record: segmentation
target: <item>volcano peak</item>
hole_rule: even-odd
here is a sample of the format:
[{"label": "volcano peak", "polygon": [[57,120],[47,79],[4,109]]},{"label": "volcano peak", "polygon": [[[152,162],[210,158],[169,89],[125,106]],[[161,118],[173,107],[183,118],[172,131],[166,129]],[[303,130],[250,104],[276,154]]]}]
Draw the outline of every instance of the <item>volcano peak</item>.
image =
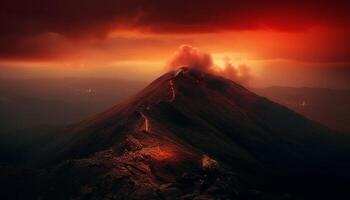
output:
[{"label": "volcano peak", "polygon": [[[238,195],[231,189],[239,190],[234,173],[238,173],[250,182],[253,175],[253,185],[266,179],[266,175],[277,178],[281,174],[288,176],[301,173],[308,174],[320,173],[326,170],[325,159],[331,160],[334,150],[332,134],[325,128],[282,106],[257,95],[228,79],[189,67],[181,67],[163,75],[132,97],[104,112],[80,123],[69,129],[69,136],[56,145],[58,155],[52,156],[58,160],[74,160],[74,170],[87,170],[96,163],[104,169],[97,176],[119,178],[127,182],[118,182],[123,189],[111,192],[126,198],[151,199],[160,199],[158,190],[163,197],[178,198],[188,195],[197,195],[197,191],[218,198],[232,198]],[[134,182],[141,187],[126,187],[128,181]],[[212,187],[220,188],[221,193],[211,194]],[[93,184],[84,181],[78,184]]]}]

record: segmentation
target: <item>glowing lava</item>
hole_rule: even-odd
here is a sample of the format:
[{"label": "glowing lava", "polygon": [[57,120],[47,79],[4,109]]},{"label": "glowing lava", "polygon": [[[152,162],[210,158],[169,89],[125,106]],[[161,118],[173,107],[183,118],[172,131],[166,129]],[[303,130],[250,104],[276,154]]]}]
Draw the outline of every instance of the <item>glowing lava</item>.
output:
[{"label": "glowing lava", "polygon": [[203,155],[202,160],[202,168],[208,170],[215,169],[219,168],[219,163],[215,160],[206,155]]},{"label": "glowing lava", "polygon": [[144,120],[144,131],[149,132],[150,128],[149,125],[149,121],[147,117],[141,112],[140,113],[141,115]]},{"label": "glowing lava", "polygon": [[142,154],[150,156],[154,159],[157,160],[165,160],[170,159],[175,157],[175,151],[172,149],[166,146],[161,146],[163,147],[157,146],[156,147],[146,148],[142,149]]},{"label": "glowing lava", "polygon": [[182,67],[181,67],[174,72],[174,77],[177,77],[180,73],[184,71],[184,67],[186,67],[184,66]]}]

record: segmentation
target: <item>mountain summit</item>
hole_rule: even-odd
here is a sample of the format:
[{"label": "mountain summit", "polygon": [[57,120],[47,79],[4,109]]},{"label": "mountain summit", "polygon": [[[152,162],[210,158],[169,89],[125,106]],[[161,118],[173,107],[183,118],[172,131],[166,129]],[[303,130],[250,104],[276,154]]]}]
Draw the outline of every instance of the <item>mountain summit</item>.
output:
[{"label": "mountain summit", "polygon": [[[136,95],[100,114],[67,128],[66,133],[51,148],[50,163],[59,163],[45,175],[45,179],[50,186],[51,190],[42,189],[44,197],[62,199],[74,198],[81,199],[263,199],[290,199],[314,195],[313,191],[320,190],[318,181],[309,177],[315,177],[326,180],[338,180],[333,178],[333,169],[338,169],[334,163],[342,159],[335,136],[326,128],[282,106],[255,94],[230,80],[191,68],[183,67],[175,71],[168,72],[154,81]],[[309,184],[313,184],[309,191],[304,191]]]}]

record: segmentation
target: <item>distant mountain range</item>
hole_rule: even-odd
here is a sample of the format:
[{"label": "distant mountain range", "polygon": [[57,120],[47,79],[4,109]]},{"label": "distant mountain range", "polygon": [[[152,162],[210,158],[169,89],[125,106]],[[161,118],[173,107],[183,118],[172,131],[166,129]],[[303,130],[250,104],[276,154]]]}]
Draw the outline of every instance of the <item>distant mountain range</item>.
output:
[{"label": "distant mountain range", "polygon": [[350,104],[347,102],[350,102],[350,90],[337,89],[321,88],[307,88],[279,87],[274,87],[264,88],[251,90],[260,95],[264,96],[289,108],[297,112],[302,114],[310,119],[317,121],[333,129],[344,132],[350,133]]},{"label": "distant mountain range", "polygon": [[[61,126],[79,121],[109,107],[135,93],[147,84],[144,82],[140,82],[116,79],[96,78],[67,78],[65,79],[43,79],[21,80],[0,80],[0,124],[3,132],[36,126],[49,125]],[[311,119],[319,122],[333,129],[343,132],[350,133],[350,110],[349,106],[350,98],[350,90],[310,88],[276,87],[260,88],[250,88],[253,92],[266,97],[299,113]]]},{"label": "distant mountain range", "polygon": [[2,128],[2,132],[9,130],[28,128],[41,125],[66,125],[83,119],[109,107],[135,93],[145,85],[145,82],[130,81],[117,79],[81,78],[65,78],[63,79],[41,79],[19,80],[0,80],[0,124]]}]

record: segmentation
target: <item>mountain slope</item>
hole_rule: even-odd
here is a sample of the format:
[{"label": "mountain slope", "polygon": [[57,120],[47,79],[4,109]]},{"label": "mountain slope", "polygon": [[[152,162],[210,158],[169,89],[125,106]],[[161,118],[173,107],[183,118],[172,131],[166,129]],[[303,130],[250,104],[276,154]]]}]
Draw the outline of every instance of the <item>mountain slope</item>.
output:
[{"label": "mountain slope", "polygon": [[[71,128],[71,134],[75,137],[70,141],[72,145],[68,147],[69,151],[68,155],[84,156],[97,150],[113,147],[131,132],[141,130],[147,118],[149,132],[157,135],[166,136],[177,142],[188,144],[198,150],[213,154],[223,160],[232,161],[236,159],[242,159],[248,162],[254,162],[258,160],[273,164],[278,157],[279,152],[283,158],[287,154],[296,159],[305,159],[309,156],[319,156],[314,154],[319,148],[326,149],[330,142],[329,130],[277,104],[256,95],[231,81],[195,70],[185,68],[175,72],[170,72],[156,80],[135,96],[107,111]],[[306,141],[312,150],[305,149]],[[268,151],[273,154],[273,158],[268,158]],[[278,160],[279,166],[282,161]]]},{"label": "mountain slope", "polygon": [[[51,162],[62,162],[47,173],[43,179],[54,189],[48,191],[45,186],[41,189],[43,197],[60,199],[73,198],[101,199],[105,197],[113,199],[231,199],[249,199],[258,198],[279,199],[283,197],[298,198],[309,193],[304,191],[302,185],[307,186],[311,177],[337,181],[337,175],[342,174],[339,161],[345,162],[342,153],[347,152],[340,148],[337,139],[327,128],[305,118],[286,108],[259,96],[229,80],[189,68],[182,68],[178,70],[167,73],[153,82],[139,93],[120,104],[102,113],[80,123],[69,127],[63,137],[46,151],[55,153],[50,155]],[[316,179],[313,187],[319,191]],[[314,190],[310,188],[310,194],[314,195]],[[298,186],[301,191],[294,191]],[[334,173],[334,169],[338,170],[338,174]],[[300,177],[296,180],[293,176]]]}]

